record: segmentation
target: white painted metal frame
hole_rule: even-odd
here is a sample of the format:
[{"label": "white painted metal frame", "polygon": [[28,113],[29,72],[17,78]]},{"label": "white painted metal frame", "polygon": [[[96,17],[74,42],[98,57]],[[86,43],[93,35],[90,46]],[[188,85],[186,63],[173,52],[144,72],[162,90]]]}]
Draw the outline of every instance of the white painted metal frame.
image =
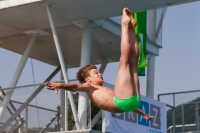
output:
[{"label": "white painted metal frame", "polygon": [[[65,90],[61,89],[60,90],[60,110],[61,118],[60,116],[61,121],[60,126],[60,131],[65,131]],[[64,78],[62,73],[62,69],[60,72],[60,80],[63,80]]]},{"label": "white painted metal frame", "polygon": [[[148,59],[147,73],[147,77],[146,92],[146,96],[150,98],[154,98],[154,86],[155,64],[155,56],[153,53]],[[153,42],[157,41],[156,40],[156,10],[152,10],[148,11],[148,26],[147,31],[148,39],[152,41]]]},{"label": "white painted metal frame", "polygon": [[[61,111],[60,109],[61,113],[61,129],[59,130],[63,131],[67,131],[68,129],[68,97],[67,90],[65,90],[61,89],[60,92],[60,101],[61,99],[60,103],[61,101],[60,105]],[[60,74],[60,79],[63,80],[64,78],[62,72],[62,70]]]},{"label": "white painted metal frame", "polygon": [[[24,110],[33,99],[44,87],[45,86],[40,86],[39,88],[38,86],[38,90],[37,88],[32,95],[24,102],[12,116],[4,123],[0,129],[0,133],[3,132],[10,123]],[[47,82],[45,81],[50,81],[58,72],[60,69],[60,67],[59,67],[44,81]]]},{"label": "white painted metal frame", "polygon": [[12,133],[14,128],[16,128],[17,124],[21,125],[21,123],[18,123],[23,120],[23,116],[22,118],[18,119],[16,123],[10,128],[9,133]]},{"label": "white painted metal frame", "polygon": [[[107,30],[118,36],[121,36],[121,25],[115,22],[108,18],[108,19],[99,20],[93,21],[94,24],[103,28],[106,30]],[[161,48],[161,46],[157,45],[154,41],[147,39],[147,43],[146,48],[147,51],[154,54],[158,56],[159,54],[159,48]],[[162,25],[162,21],[163,21],[166,10],[165,8],[163,13],[157,29],[156,33],[159,33],[160,29]],[[151,34],[149,33],[148,34],[149,37],[149,34],[151,39]],[[148,28],[149,32],[150,32],[152,31],[149,30]],[[150,25],[153,23],[149,24]],[[150,19],[149,21],[151,21]],[[153,45],[152,43],[153,41]],[[156,25],[156,22],[155,23]],[[156,36],[155,37],[156,39]]]},{"label": "white painted metal frame", "polygon": [[46,125],[40,133],[42,133],[46,131],[46,130],[57,117],[59,117],[58,114],[52,117],[52,118]]},{"label": "white painted metal frame", "polygon": [[25,133],[28,133],[28,107],[27,105],[25,112]]},{"label": "white painted metal frame", "polygon": [[[80,66],[82,67],[88,64],[90,64],[90,60],[91,44],[92,28],[92,23],[90,22],[86,22],[82,24],[82,40],[81,55],[81,59]],[[78,107],[78,114],[80,122],[80,125],[81,129],[87,129],[87,115],[88,101],[88,97],[86,93],[84,92],[79,92]]]},{"label": "white painted metal frame", "polygon": [[[57,33],[55,25],[53,18],[51,9],[49,4],[46,4],[46,6],[47,12],[51,27],[53,35],[53,36],[55,43],[56,48],[58,55],[60,63],[64,78],[65,83],[69,83],[68,77],[67,75],[67,71],[65,63],[62,52],[60,45],[60,44]],[[68,91],[68,94],[70,102],[72,109],[73,114],[75,123],[78,130],[80,130],[80,125],[79,120],[78,118],[76,109],[74,101],[72,92]]]},{"label": "white painted metal frame", "polygon": [[66,89],[64,93],[65,93],[65,131],[69,130],[68,129],[68,93]]},{"label": "white painted metal frame", "polygon": [[159,22],[158,26],[156,30],[156,37],[157,37],[160,31],[164,18],[165,15],[167,10],[167,7],[166,7],[162,9],[164,10],[163,11]]},{"label": "white painted metal frame", "polygon": [[[102,116],[102,110],[100,110],[92,120],[88,125],[89,128],[90,124],[92,129],[99,120]],[[103,122],[103,121],[102,120],[102,122]]]},{"label": "white painted metal frame", "polygon": [[148,39],[151,41],[148,41],[147,49],[154,52],[149,52],[151,53],[149,57],[147,63],[148,61],[147,72],[147,77],[146,92],[146,96],[154,99],[154,88],[155,70],[155,56],[158,55],[159,55],[159,50],[160,46],[156,46],[156,39],[160,31],[165,14],[167,10],[167,8],[164,8],[159,22],[156,30],[156,10],[149,10],[148,13],[148,27],[147,31]]},{"label": "white painted metal frame", "polygon": [[119,36],[121,36],[121,26],[117,23],[108,18],[106,19],[93,21],[93,23],[111,32]]},{"label": "white painted metal frame", "polygon": [[[9,103],[13,110],[16,111],[16,109],[10,100]],[[7,106],[7,108],[11,115],[13,115],[13,114],[9,108]],[[1,89],[1,95],[2,93],[5,97],[5,92],[2,90]],[[22,116],[18,115],[19,118],[22,118],[20,117]],[[16,117],[15,120],[17,121]],[[3,100],[2,98],[1,100]]]},{"label": "white painted metal frame", "polygon": [[155,55],[152,54],[148,59],[147,75],[147,83],[146,96],[150,98],[154,99],[154,84],[155,70]]},{"label": "white painted metal frame", "polygon": [[[38,32],[33,31],[32,34],[32,36],[25,50],[24,54],[23,54],[21,59],[17,68],[10,84],[10,87],[16,86],[17,83],[19,79],[23,69],[29,56],[29,55],[38,36]],[[8,90],[1,105],[0,110],[0,120],[1,120],[5,111],[7,106],[8,106],[9,101],[12,95],[14,90]]]},{"label": "white painted metal frame", "polygon": [[23,130],[24,118],[22,117],[18,124],[19,124],[18,129],[18,133],[23,133]]},{"label": "white painted metal frame", "polygon": [[[101,114],[101,117],[99,119],[102,117],[102,132],[105,132],[105,111],[104,110],[100,110],[96,116],[95,117]],[[104,60],[101,65],[100,70],[99,68],[99,72],[103,74],[105,70],[108,63],[108,61],[106,60]],[[99,121],[97,120],[92,122],[96,123],[95,124]]]}]

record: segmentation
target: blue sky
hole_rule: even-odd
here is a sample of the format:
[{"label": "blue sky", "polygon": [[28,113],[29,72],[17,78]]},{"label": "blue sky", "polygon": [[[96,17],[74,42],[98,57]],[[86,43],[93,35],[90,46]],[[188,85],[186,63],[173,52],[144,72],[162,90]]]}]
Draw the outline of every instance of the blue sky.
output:
[{"label": "blue sky", "polygon": [[[163,48],[160,51],[160,55],[156,57],[155,72],[155,89],[154,98],[157,99],[157,94],[164,93],[172,92],[193,90],[200,89],[200,62],[198,58],[200,57],[200,15],[199,17],[200,9],[200,2],[194,2],[192,3],[179,5],[177,6],[168,7],[164,20],[163,25],[163,40],[162,44]],[[12,79],[14,73],[20,60],[21,55],[8,51],[4,49],[0,48],[0,86],[3,88],[8,87]],[[35,82],[39,83],[43,82],[46,77],[56,68],[49,65],[35,60],[33,60]],[[19,81],[17,85],[24,85],[33,83],[33,78],[31,68],[31,62],[29,58],[24,69]],[[118,63],[109,63],[104,73],[104,77],[105,81],[109,83],[114,84],[116,75],[118,70]],[[146,76],[144,77],[140,77],[141,94],[146,96]],[[75,74],[77,69],[69,69],[69,78],[71,79],[75,78]],[[59,80],[61,76],[57,75],[53,80]]]}]

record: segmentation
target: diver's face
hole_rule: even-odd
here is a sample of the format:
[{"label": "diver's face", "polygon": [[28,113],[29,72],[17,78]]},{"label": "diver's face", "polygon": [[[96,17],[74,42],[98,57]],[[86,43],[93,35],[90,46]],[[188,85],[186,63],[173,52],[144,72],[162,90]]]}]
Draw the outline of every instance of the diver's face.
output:
[{"label": "diver's face", "polygon": [[102,85],[104,81],[103,82],[103,77],[101,73],[96,69],[92,69],[89,71],[89,75],[86,79],[86,82],[90,82],[96,84]]}]

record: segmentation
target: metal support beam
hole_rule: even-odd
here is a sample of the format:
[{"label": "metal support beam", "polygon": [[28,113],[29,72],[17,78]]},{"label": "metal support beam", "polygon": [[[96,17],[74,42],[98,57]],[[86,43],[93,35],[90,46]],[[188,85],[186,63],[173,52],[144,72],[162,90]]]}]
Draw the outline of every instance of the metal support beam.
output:
[{"label": "metal support beam", "polygon": [[[35,44],[36,38],[37,40],[38,32],[33,31],[32,34],[32,36],[25,50],[24,54],[23,54],[18,66],[13,77],[9,87],[17,86],[16,85],[19,79],[23,69],[29,56],[34,44]],[[14,90],[8,90],[6,94],[6,96],[5,96],[0,108],[0,120],[1,120],[5,111],[7,106],[8,106],[9,101],[12,95]]]},{"label": "metal support beam", "polygon": [[[12,103],[10,99],[9,103],[12,108],[14,111],[15,113],[16,109]],[[13,114],[10,109],[8,105],[7,108],[11,115],[13,115]],[[5,96],[6,95],[4,91],[2,89],[2,94]],[[18,115],[19,118],[22,118],[20,117],[22,116]],[[15,120],[17,121],[16,117]],[[2,100],[2,99],[1,98],[1,100]]]},{"label": "metal support beam", "polygon": [[[81,61],[80,66],[82,67],[88,64],[90,64],[90,60],[91,44],[92,27],[92,23],[90,22],[85,22],[87,23],[83,23],[82,28],[82,39],[81,56]],[[87,113],[88,101],[88,97],[86,93],[84,92],[79,92],[78,107],[78,112],[80,123],[81,129],[86,129],[87,127]]]},{"label": "metal support beam", "polygon": [[196,103],[196,127],[198,132],[199,130],[199,116],[198,109],[199,111],[198,107],[198,103]]},{"label": "metal support beam", "polygon": [[57,126],[56,131],[59,131],[60,129],[60,125],[59,127],[60,123],[60,113],[57,114],[59,115],[55,118],[57,118],[56,121]]},{"label": "metal support beam", "polygon": [[[88,125],[88,128],[90,124],[91,126],[92,129],[99,120],[102,116],[102,111],[104,110],[100,110],[92,120]],[[103,122],[103,121],[102,120],[102,122]]]},{"label": "metal support beam", "polygon": [[65,130],[63,131],[68,131],[68,94],[66,89],[64,93],[65,93]]},{"label": "metal support beam", "polygon": [[[67,90],[65,90],[61,89],[60,92],[60,96],[61,102],[60,107],[61,111],[60,109],[61,113],[61,129],[59,130],[63,131],[67,131],[68,129],[68,97]],[[64,78],[61,70],[61,75],[60,79],[63,80],[64,80]]]},{"label": "metal support beam", "polygon": [[23,121],[23,117],[21,117],[21,118],[16,121],[16,122],[11,128],[9,132],[10,133],[12,133],[14,128],[16,128],[17,124],[21,125],[19,123],[22,119]]},{"label": "metal support beam", "polygon": [[[60,131],[65,131],[65,90],[61,89],[60,90],[60,110],[61,118],[60,127]],[[60,76],[60,80],[63,80],[64,78],[62,72],[62,71],[61,69]]]},{"label": "metal support beam", "polygon": [[53,116],[52,118],[46,125],[41,132],[38,133],[44,133],[47,129],[53,122],[56,118],[56,117],[60,117],[57,115]]},{"label": "metal support beam", "polygon": [[[18,107],[20,108],[16,111],[15,112],[5,123],[5,125],[4,123],[0,129],[0,133],[4,131],[6,128],[16,117],[17,116],[22,112],[20,111],[24,111],[22,110],[27,107],[29,104],[34,98],[44,87],[44,85],[41,86],[37,88],[39,89],[35,90],[35,92],[25,101],[27,102],[25,102],[20,106],[22,107]],[[47,82],[45,81],[50,81],[58,72],[60,69],[60,67],[59,67],[44,81]]]},{"label": "metal support beam", "polygon": [[[99,20],[93,21],[94,24],[103,28],[118,36],[121,36],[121,25],[115,22],[110,19],[106,19],[102,20]],[[149,52],[156,52],[153,54],[159,55],[159,51],[158,48],[162,47],[158,45],[157,45],[154,40],[153,43],[156,44],[155,46],[150,43],[151,42],[147,40],[147,45],[146,50]],[[152,28],[154,28],[155,32],[154,34],[148,33],[149,38],[153,38],[150,36],[154,35],[153,39],[154,37],[156,40],[156,35],[157,31],[159,33],[159,25],[156,32],[156,28],[155,30],[156,26],[156,20],[155,23],[151,23],[147,24],[150,25],[147,27]],[[151,14],[153,13],[150,13],[149,20],[150,21],[152,21],[152,19],[155,19],[156,16],[154,15]],[[159,24],[160,26],[161,27],[160,23],[163,24],[162,23],[161,20]],[[165,13],[165,10],[162,12]],[[152,18],[150,18],[152,16],[154,17]],[[149,31],[150,32],[151,32],[150,28]],[[153,25],[153,27],[150,26]],[[150,39],[151,41],[153,40],[151,39]],[[163,16],[164,18],[164,15]]]},{"label": "metal support beam", "polygon": [[[163,48],[162,47],[155,43],[149,40],[147,40],[146,45],[146,52],[150,53],[148,54],[153,54],[157,56],[159,56],[159,48]],[[146,59],[147,59],[147,58],[146,57]]]},{"label": "metal support beam", "polygon": [[155,73],[155,55],[151,55],[148,59],[147,75],[147,83],[146,96],[150,98],[154,99],[154,79],[155,75],[154,77]]},{"label": "metal support beam", "polygon": [[157,38],[160,31],[164,18],[165,15],[167,10],[167,7],[163,8],[163,11],[159,22],[158,26],[156,30],[156,36]]},{"label": "metal support beam", "polygon": [[25,112],[25,133],[28,133],[28,107],[27,105]]},{"label": "metal support beam", "polygon": [[173,108],[174,106],[173,111],[172,117],[173,119],[173,133],[176,133],[176,121],[175,117],[176,119],[175,108],[176,110],[175,101],[175,94],[173,94]]},{"label": "metal support beam", "polygon": [[118,36],[121,36],[121,25],[109,19],[105,19],[103,20],[99,20],[93,21],[93,23],[111,32]]},{"label": "metal support beam", "polygon": [[23,122],[24,124],[23,116],[19,122],[19,127],[18,125],[19,129],[18,127],[18,133],[23,133]]},{"label": "metal support beam", "polygon": [[108,61],[105,60],[104,62],[103,60],[100,68],[99,71],[102,75],[103,74],[106,67],[108,63]]},{"label": "metal support beam", "polygon": [[148,39],[154,42],[156,41],[156,10],[149,10],[148,13],[148,22],[147,31]]},{"label": "metal support beam", "polygon": [[[48,16],[50,23],[50,24],[52,31],[55,44],[59,59],[59,60],[63,74],[65,82],[65,83],[69,83],[69,80],[67,75],[67,71],[65,63],[62,52],[60,45],[60,44],[57,33],[55,25],[53,18],[51,9],[49,4],[46,4],[46,7]],[[76,109],[74,101],[72,92],[68,91],[68,94],[70,102],[71,105],[74,118],[74,120],[76,124],[77,129],[80,130],[80,126],[78,118]]]},{"label": "metal support beam", "polygon": [[183,133],[185,132],[185,126],[184,113],[184,104],[182,104],[182,125],[183,125],[182,129]]},{"label": "metal support beam", "polygon": [[[100,110],[93,120],[91,121],[93,121],[92,124],[93,125],[94,125],[98,122],[97,118],[99,118],[99,120],[102,116],[102,132],[105,132],[105,111],[104,110]],[[108,63],[108,61],[103,61],[99,70],[99,72],[103,74],[106,67]],[[101,113],[101,117],[97,117],[100,115]],[[96,117],[96,121],[94,120]]]},{"label": "metal support beam", "polygon": [[[155,55],[152,54],[149,58],[148,60],[147,75],[147,81],[146,92],[146,96],[150,98],[154,98],[154,79],[155,71],[154,73],[155,69]],[[149,40],[152,40],[150,41],[155,42],[156,40],[156,10],[152,10],[148,11],[148,24],[147,28],[148,32],[147,33]]]}]

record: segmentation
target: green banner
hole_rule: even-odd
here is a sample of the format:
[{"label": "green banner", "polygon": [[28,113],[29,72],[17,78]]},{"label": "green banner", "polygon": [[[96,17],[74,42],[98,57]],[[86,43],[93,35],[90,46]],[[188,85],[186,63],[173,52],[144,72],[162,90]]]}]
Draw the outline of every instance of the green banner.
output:
[{"label": "green banner", "polygon": [[135,27],[135,31],[138,42],[139,48],[139,52],[138,69],[138,75],[141,76],[145,76],[145,67],[147,66],[146,57],[146,22],[147,12],[146,11],[142,12],[134,13],[132,14],[134,18],[137,22],[137,26]]}]

